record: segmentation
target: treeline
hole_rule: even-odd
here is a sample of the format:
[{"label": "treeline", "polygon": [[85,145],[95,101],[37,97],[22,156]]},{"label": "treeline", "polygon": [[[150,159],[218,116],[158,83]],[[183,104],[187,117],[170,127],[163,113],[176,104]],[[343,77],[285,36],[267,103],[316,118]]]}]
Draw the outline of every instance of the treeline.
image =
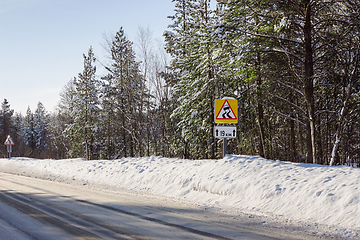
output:
[{"label": "treeline", "polygon": [[[50,115],[47,114],[44,106],[40,101],[38,104],[36,110],[34,113],[28,108],[26,116],[16,113],[10,108],[10,104],[5,98],[1,105],[0,118],[0,139],[6,139],[9,134],[16,145],[13,148],[13,156],[28,156],[41,158],[50,157],[53,145],[50,136],[50,128],[49,121],[51,120]],[[5,146],[1,148],[1,153],[2,157],[8,157],[7,150]]]},{"label": "treeline", "polygon": [[[114,159],[123,157],[156,155],[196,159],[219,158],[221,154],[221,141],[213,137],[214,115],[214,100],[227,96],[237,98],[239,105],[238,138],[229,142],[231,153],[238,154],[259,155],[271,159],[324,164],[360,166],[360,96],[359,65],[360,3],[356,0],[256,0],[217,0],[216,7],[210,6],[211,0],[173,0],[175,7],[174,15],[170,17],[173,23],[165,33],[165,47],[172,60],[169,64],[163,50],[153,51],[149,32],[141,29],[138,36],[136,58],[133,43],[127,39],[122,28],[106,43],[110,58],[103,65],[94,55],[92,47],[84,57],[84,69],[62,90],[60,103],[55,113],[43,113],[41,102],[34,114],[29,110],[25,116],[14,115],[6,100],[2,104],[1,127],[1,137],[5,140],[9,131],[20,143],[16,149],[21,156],[56,158],[81,157],[89,159]],[[96,73],[96,64],[105,66],[107,73],[99,77]]]},{"label": "treeline", "polygon": [[[60,159],[67,158],[104,159],[115,159],[123,157],[148,156],[153,155],[176,156],[170,145],[171,129],[175,129],[175,122],[170,120],[171,108],[171,89],[165,82],[164,78],[167,74],[168,57],[163,47],[155,53],[150,30],[140,28],[138,35],[138,61],[136,58],[133,43],[126,38],[124,30],[122,28],[113,36],[106,38],[104,46],[108,52],[107,64],[103,64],[100,60],[96,59],[92,47],[83,56],[84,66],[82,72],[68,82],[60,94],[60,100],[55,112],[51,113],[46,111],[44,106],[40,101],[34,113],[29,107],[25,116],[16,113],[10,108],[10,104],[5,98],[0,115],[0,127],[1,139],[10,134],[15,143],[12,156],[24,156],[36,158],[49,158]],[[97,73],[97,66],[105,67],[107,73],[100,77]],[[1,150],[3,157],[7,156],[5,145]]]}]

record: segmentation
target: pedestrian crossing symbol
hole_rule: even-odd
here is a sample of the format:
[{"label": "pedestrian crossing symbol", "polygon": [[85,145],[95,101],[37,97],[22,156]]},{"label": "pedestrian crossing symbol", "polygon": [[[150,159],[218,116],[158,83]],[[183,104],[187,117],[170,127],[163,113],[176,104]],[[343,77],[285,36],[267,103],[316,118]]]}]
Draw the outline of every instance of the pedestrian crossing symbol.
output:
[{"label": "pedestrian crossing symbol", "polygon": [[216,99],[215,102],[215,123],[237,123],[238,121],[237,101],[238,100],[232,99]]}]

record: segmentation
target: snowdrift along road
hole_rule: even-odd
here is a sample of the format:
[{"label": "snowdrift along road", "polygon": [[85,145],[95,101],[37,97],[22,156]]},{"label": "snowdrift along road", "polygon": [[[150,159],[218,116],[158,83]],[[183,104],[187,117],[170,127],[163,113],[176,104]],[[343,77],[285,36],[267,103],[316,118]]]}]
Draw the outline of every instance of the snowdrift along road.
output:
[{"label": "snowdrift along road", "polygon": [[114,191],[118,190],[135,191],[187,201],[209,208],[235,213],[242,212],[266,216],[275,216],[279,221],[291,222],[311,226],[321,225],[345,237],[355,237],[360,236],[360,169],[344,166],[332,167],[320,165],[274,161],[252,156],[234,156],[228,155],[222,160],[189,160],[158,157],[128,158],[111,161],[107,160],[85,161],[81,159],[59,160],[39,160],[26,158],[0,159],[0,171],[34,177],[70,183],[82,184]]}]

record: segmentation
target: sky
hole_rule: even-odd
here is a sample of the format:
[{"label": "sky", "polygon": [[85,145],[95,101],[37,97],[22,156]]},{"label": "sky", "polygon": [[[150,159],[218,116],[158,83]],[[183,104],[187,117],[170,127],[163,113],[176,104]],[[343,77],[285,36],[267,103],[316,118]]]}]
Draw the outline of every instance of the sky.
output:
[{"label": "sky", "polygon": [[59,95],[65,85],[83,70],[83,54],[88,52],[91,45],[98,60],[106,59],[107,54],[102,45],[105,43],[104,35],[110,36],[115,34],[122,26],[128,39],[135,42],[139,31],[139,27],[151,30],[153,39],[163,40],[162,34],[171,22],[167,17],[174,14],[174,3],[170,0],[38,0],[0,0],[0,100],[2,104],[6,98],[14,111],[25,115],[28,107],[34,112],[39,102],[43,103],[47,111],[54,112],[55,107],[60,99]]}]

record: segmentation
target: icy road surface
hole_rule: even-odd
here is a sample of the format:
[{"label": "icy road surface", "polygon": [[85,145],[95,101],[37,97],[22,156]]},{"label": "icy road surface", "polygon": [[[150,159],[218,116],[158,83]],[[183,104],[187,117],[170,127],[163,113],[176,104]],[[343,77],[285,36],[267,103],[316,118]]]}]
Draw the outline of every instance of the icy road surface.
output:
[{"label": "icy road surface", "polygon": [[280,229],[271,229],[263,226],[265,223],[255,217],[234,216],[208,211],[181,203],[174,202],[169,199],[124,192],[115,193],[92,189],[85,186],[79,186],[2,173],[0,173],[0,239],[120,239],[265,239],[316,239],[316,237],[303,235],[299,232]]}]

